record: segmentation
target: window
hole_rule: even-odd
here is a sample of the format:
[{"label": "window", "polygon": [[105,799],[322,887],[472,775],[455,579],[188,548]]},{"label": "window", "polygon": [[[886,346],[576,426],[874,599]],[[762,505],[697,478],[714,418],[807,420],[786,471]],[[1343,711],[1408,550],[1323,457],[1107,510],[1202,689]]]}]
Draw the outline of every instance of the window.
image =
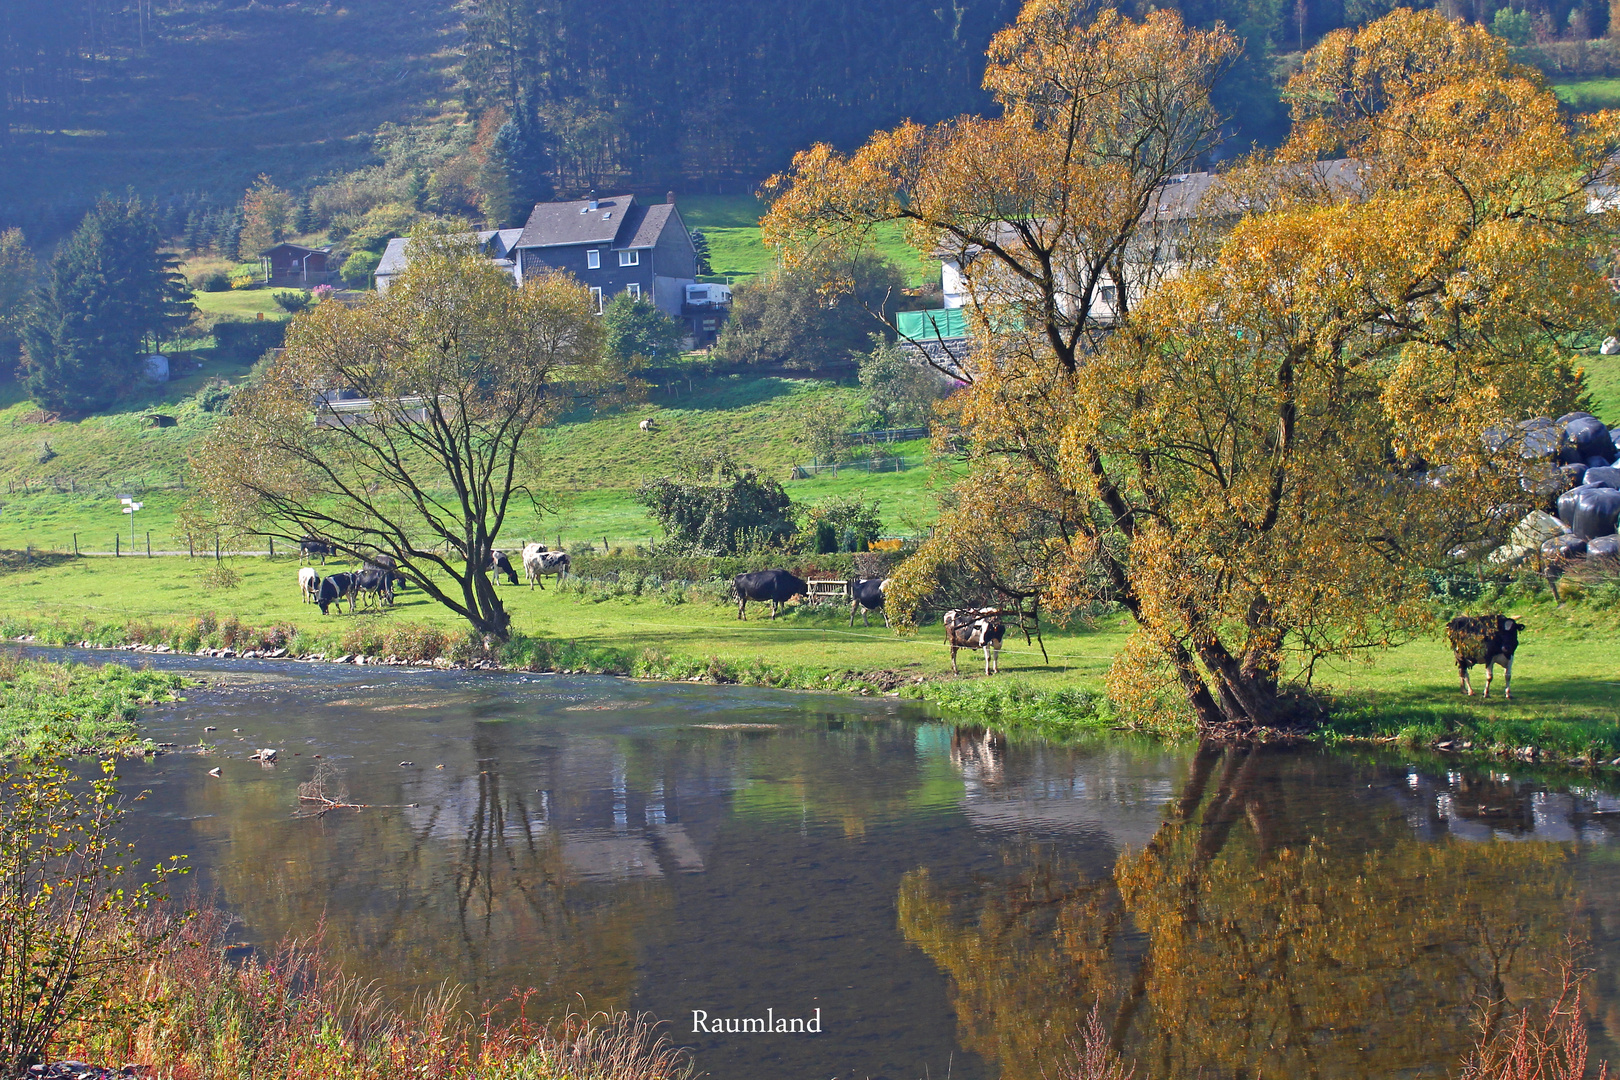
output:
[{"label": "window", "polygon": [[639,283],[630,283],[626,288],[626,292],[633,298],[639,299],[641,294],[641,287]]},{"label": "window", "polygon": [[600,251],[596,249],[589,249],[587,252],[587,267],[590,269],[599,269],[601,264],[600,255]]},{"label": "window", "polygon": [[603,300],[603,290],[599,287],[591,287],[590,292],[594,311],[598,314],[602,314],[604,309]]},{"label": "window", "polygon": [[1116,287],[1111,285],[1109,286],[1102,286],[1100,290],[1100,298],[1102,302],[1111,305],[1116,304],[1118,292]]},{"label": "window", "polygon": [[620,251],[618,257],[618,264],[622,267],[639,265],[639,251],[633,250],[628,251]]}]

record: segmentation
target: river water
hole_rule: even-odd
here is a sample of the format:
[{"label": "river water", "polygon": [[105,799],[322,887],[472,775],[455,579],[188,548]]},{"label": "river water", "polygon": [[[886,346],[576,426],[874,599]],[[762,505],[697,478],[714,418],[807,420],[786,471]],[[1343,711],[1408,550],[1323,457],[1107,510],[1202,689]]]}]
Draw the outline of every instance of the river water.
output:
[{"label": "river water", "polygon": [[[1552,994],[1571,939],[1582,941],[1594,1053],[1613,1056],[1620,1023],[1620,800],[1605,788],[1435,761],[1298,751],[1200,753],[1193,747],[1115,741],[1072,747],[1014,743],[936,722],[914,703],[584,677],[484,674],[157,657],[142,662],[225,677],[225,685],[146,713],[144,732],[163,744],[216,743],[213,755],[174,752],[123,768],[129,787],[150,790],[132,819],[144,855],[189,855],[197,884],[241,917],[240,937],[261,945],[320,926],[346,966],[404,994],[452,979],[489,1002],[520,986],[539,988],[530,1011],[613,1007],[652,1011],[716,1080],[1056,1078],[1076,1029],[1093,1006],[1144,1077],[1438,1077],[1456,1071],[1483,1001],[1530,1002]],[[695,1032],[694,1020],[819,1017],[820,1033]],[[327,794],[368,808],[300,818],[299,791],[321,769]],[[264,746],[279,751],[273,767],[247,759]]]}]

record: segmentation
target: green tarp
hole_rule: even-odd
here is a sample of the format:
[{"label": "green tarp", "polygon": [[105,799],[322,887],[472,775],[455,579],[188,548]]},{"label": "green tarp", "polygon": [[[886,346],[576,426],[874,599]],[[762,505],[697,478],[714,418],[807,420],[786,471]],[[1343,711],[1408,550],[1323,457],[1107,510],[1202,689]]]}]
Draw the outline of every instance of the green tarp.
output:
[{"label": "green tarp", "polygon": [[897,329],[902,340],[911,339],[919,341],[941,338],[963,338],[967,336],[966,318],[961,308],[902,312],[896,313]]}]

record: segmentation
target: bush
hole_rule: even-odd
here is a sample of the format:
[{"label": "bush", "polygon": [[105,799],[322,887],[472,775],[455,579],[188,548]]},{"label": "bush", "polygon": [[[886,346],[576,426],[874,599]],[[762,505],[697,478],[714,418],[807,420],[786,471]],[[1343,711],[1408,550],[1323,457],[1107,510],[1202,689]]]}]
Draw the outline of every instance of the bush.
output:
[{"label": "bush", "polygon": [[874,314],[887,321],[905,282],[895,265],[876,257],[862,256],[852,268],[838,268],[852,276],[851,288],[827,304],[818,267],[776,271],[757,281],[739,285],[734,293],[732,314],[715,345],[715,356],[727,364],[778,365],[815,371],[842,364],[870,349],[869,336],[875,328]]},{"label": "bush", "polygon": [[283,320],[222,320],[214,324],[213,332],[217,348],[222,352],[244,362],[253,362],[269,350],[282,347],[285,338],[286,324]]},{"label": "bush", "polygon": [[806,511],[803,532],[815,553],[864,552],[878,539],[881,529],[878,502],[866,503],[859,495],[831,497]]},{"label": "bush", "polygon": [[341,274],[343,281],[350,287],[356,289],[366,289],[372,287],[372,277],[380,263],[380,255],[369,251],[356,251],[343,262]]},{"label": "bush", "polygon": [[228,411],[232,390],[230,384],[222,378],[215,377],[208,380],[193,397],[200,411],[211,413]]},{"label": "bush", "polygon": [[231,277],[221,269],[198,275],[193,284],[197,291],[213,293],[228,291],[231,287]]},{"label": "bush", "polygon": [[0,908],[6,947],[0,951],[0,1076],[27,1075],[29,1066],[42,1059],[63,1026],[105,1016],[124,979],[127,958],[154,950],[171,927],[155,929],[146,915],[167,875],[181,870],[175,859],[152,867],[150,882],[136,887],[123,880],[123,864],[131,848],[115,838],[125,811],[111,761],[102,763],[102,776],[85,785],[73,771],[51,760],[0,764]]},{"label": "bush", "polygon": [[603,316],[609,354],[625,364],[638,357],[649,363],[662,363],[679,357],[683,334],[682,324],[657,309],[649,298],[644,296],[632,297],[627,291],[616,296],[605,307]]},{"label": "bush", "polygon": [[278,290],[273,294],[273,298],[278,307],[289,313],[295,314],[304,310],[310,306],[311,296],[309,292],[302,290]]},{"label": "bush", "polygon": [[666,539],[664,546],[671,554],[726,555],[785,546],[794,534],[793,504],[779,482],[740,468],[727,459],[714,463],[713,480],[697,479],[690,475],[677,479],[665,477],[643,483],[634,495],[663,529]]}]

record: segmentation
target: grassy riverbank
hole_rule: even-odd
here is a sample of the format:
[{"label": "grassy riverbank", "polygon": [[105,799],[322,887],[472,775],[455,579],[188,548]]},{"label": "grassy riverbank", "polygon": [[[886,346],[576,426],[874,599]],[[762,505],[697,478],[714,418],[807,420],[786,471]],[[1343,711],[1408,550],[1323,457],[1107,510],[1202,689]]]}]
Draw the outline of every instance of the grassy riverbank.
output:
[{"label": "grassy riverbank", "polygon": [[62,664],[0,654],[0,756],[28,755],[48,746],[72,753],[121,754],[149,752],[151,742],[137,737],[135,721],[140,705],[175,700],[186,680],[176,675],[115,665]]},{"label": "grassy riverbank", "polygon": [[[25,566],[12,559],[0,576],[0,627],[9,637],[31,632],[43,643],[146,644],[186,651],[202,648],[285,649],[289,654],[497,662],[509,667],[604,672],[640,677],[873,693],[896,692],[933,701],[949,716],[1054,737],[1122,726],[1171,737],[1190,733],[1190,724],[1173,707],[1155,717],[1119,716],[1106,700],[1103,677],[1130,630],[1123,617],[1107,615],[1092,625],[1045,629],[1046,653],[1010,634],[1000,676],[985,679],[976,657],[960,653],[961,675],[953,677],[937,625],[905,638],[878,625],[849,627],[844,608],[792,606],[773,622],[755,605],[740,623],[721,583],[683,586],[622,575],[618,582],[574,582],[566,591],[502,587],[518,635],[499,654],[487,655],[455,617],[412,589],[387,613],[322,615],[298,599],[294,560],[227,559],[238,585],[221,589],[207,579],[213,560],[86,558]],[[1610,585],[1588,590],[1566,586],[1564,605],[1532,587],[1481,596],[1473,609],[1513,611],[1530,625],[1519,647],[1513,700],[1500,698],[1500,674],[1492,698],[1461,696],[1448,646],[1438,635],[1420,638],[1361,662],[1320,666],[1311,685],[1333,705],[1322,738],[1514,755],[1534,746],[1555,757],[1613,761],[1620,752],[1620,588]]]}]

